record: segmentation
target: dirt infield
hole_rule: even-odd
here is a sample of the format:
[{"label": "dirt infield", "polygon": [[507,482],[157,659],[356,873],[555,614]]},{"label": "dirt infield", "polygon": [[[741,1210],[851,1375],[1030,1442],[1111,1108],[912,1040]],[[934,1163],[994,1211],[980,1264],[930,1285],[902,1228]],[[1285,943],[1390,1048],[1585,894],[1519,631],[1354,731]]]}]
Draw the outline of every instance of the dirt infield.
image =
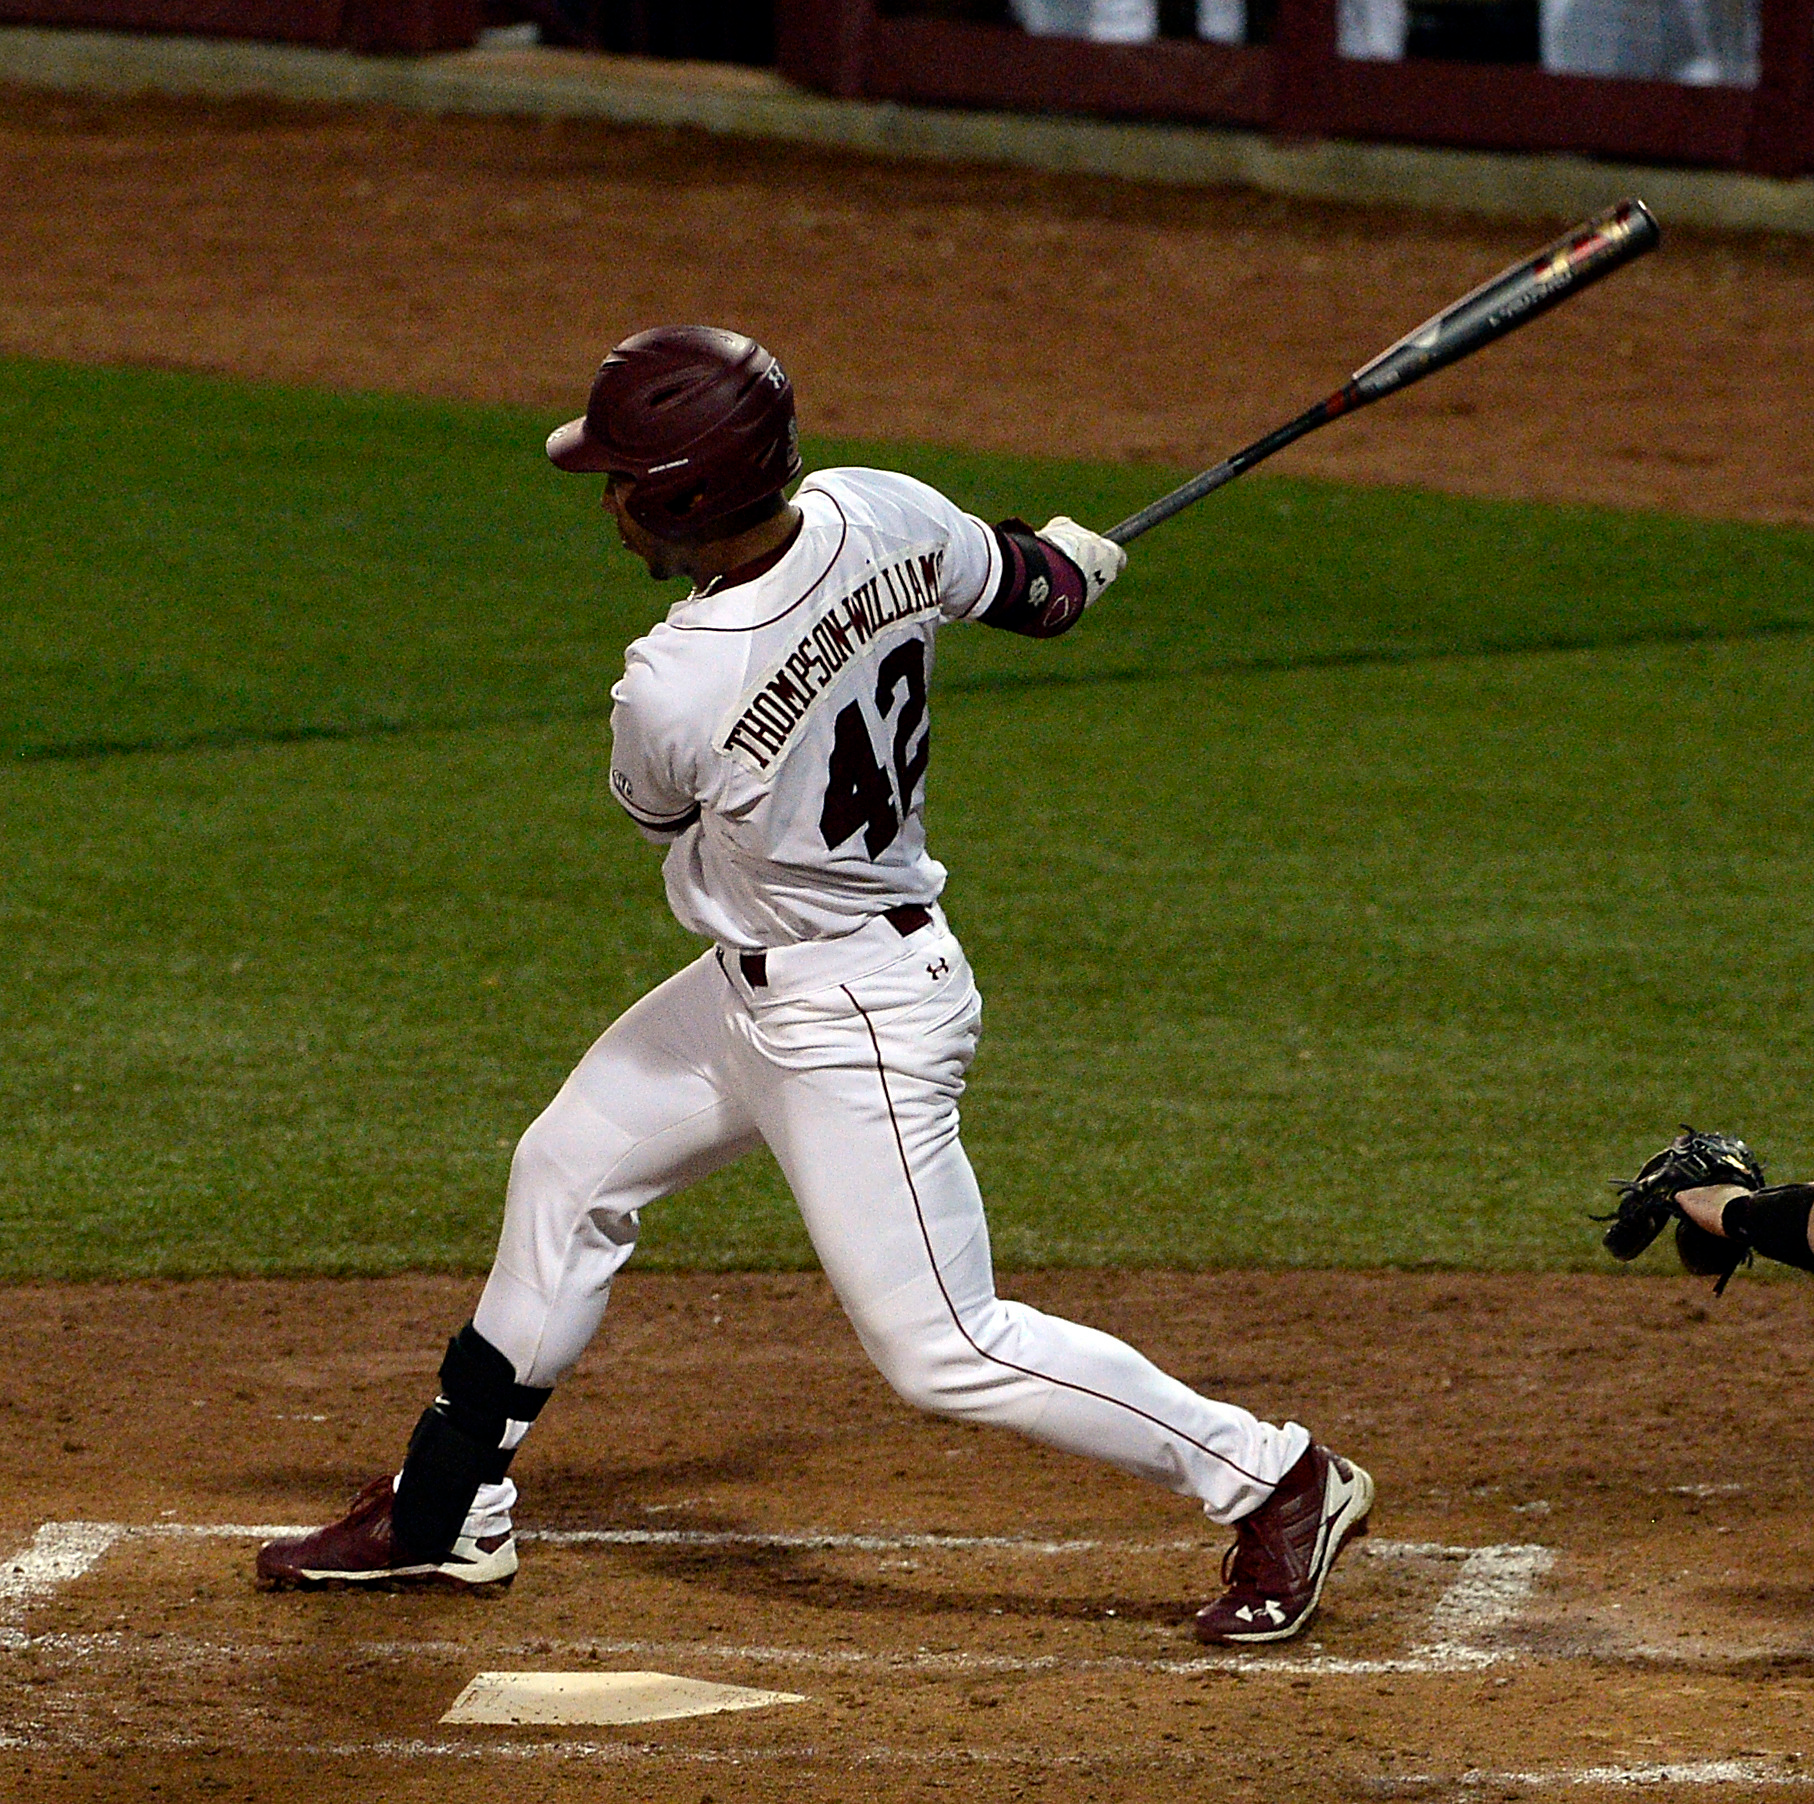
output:
[{"label": "dirt infield", "polygon": [[[1814,1327],[1801,1284],[1741,1282],[1717,1307],[1685,1279],[1106,1273],[1028,1275],[1009,1290],[1130,1336],[1197,1386],[1305,1420],[1379,1475],[1374,1534],[1343,1561],[1312,1635],[1275,1653],[1209,1656],[1182,1623],[1211,1587],[1222,1535],[1177,1498],[1009,1437],[913,1414],[873,1376],[822,1282],[813,1277],[626,1277],[602,1335],[520,1456],[525,1568],[508,1597],[258,1594],[249,1580],[256,1535],[198,1529],[316,1520],[394,1458],[474,1285],[447,1279],[22,1289],[9,1297],[0,1616],[0,1792],[51,1800],[194,1795],[308,1799],[632,1796],[652,1800],[962,1796],[1070,1799],[1481,1797],[1619,1789],[1673,1772],[1691,1795],[1802,1783],[1814,1685],[1814,1516],[1806,1501]],[[650,1669],[803,1695],[803,1704],[629,1728],[445,1728],[439,1717],[479,1670]]]},{"label": "dirt infield", "polygon": [[[650,1799],[653,1804],[933,1796],[1091,1800],[1589,1797],[1652,1782],[1680,1797],[1799,1787],[1814,1764],[1814,1516],[1807,1504],[1814,1327],[1802,1285],[1742,1280],[1719,1305],[1686,1279],[1078,1273],[1020,1276],[1009,1293],[1126,1334],[1199,1388],[1304,1421],[1380,1478],[1374,1537],[1345,1560],[1313,1635],[1277,1654],[1206,1657],[1182,1625],[1211,1589],[1222,1536],[1181,1502],[1023,1442],[918,1418],[888,1396],[816,1278],[625,1277],[604,1333],[522,1456],[526,1567],[508,1597],[259,1595],[248,1578],[258,1525],[318,1521],[396,1455],[475,1287],[453,1279],[16,1289],[0,1309],[9,1381],[0,1402],[0,1794],[37,1799]],[[1207,461],[1304,402],[1434,306],[1529,247],[1518,229],[1029,175],[910,167],[660,133],[252,107],[82,105],[10,93],[1,116],[0,349],[571,408],[601,347],[634,324],[691,315],[746,325],[787,351],[812,428],[1044,452]],[[1814,245],[1672,236],[1667,252],[1495,353],[1280,459],[1330,477],[1814,521],[1814,462],[1798,397],[1814,391]],[[478,1670],[642,1668],[802,1694],[804,1703],[629,1729],[449,1729],[440,1715]]]},{"label": "dirt infield", "polygon": [[[575,409],[601,350],[631,328],[681,316],[743,325],[781,351],[796,377],[807,429],[1068,455],[1212,461],[1308,403],[1431,311],[1533,247],[1531,229],[1028,173],[911,166],[665,132],[237,105],[75,103],[11,92],[0,109],[0,176],[12,201],[0,214],[0,348],[34,355],[125,361]],[[1814,391],[1814,242],[1669,234],[1664,251],[1511,342],[1281,456],[1278,467],[1348,479],[1777,520],[1814,521],[1814,468],[1803,397]]]}]

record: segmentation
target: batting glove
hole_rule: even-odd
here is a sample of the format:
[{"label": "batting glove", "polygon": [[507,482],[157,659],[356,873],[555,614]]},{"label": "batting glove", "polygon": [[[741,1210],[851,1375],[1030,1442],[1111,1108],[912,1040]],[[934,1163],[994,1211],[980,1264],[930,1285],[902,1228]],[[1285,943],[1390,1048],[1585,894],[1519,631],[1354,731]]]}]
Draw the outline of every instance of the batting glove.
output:
[{"label": "batting glove", "polygon": [[1086,528],[1067,516],[1058,515],[1041,527],[1039,536],[1052,544],[1082,572],[1086,584],[1085,606],[1091,603],[1122,573],[1128,557],[1123,547],[1111,540]]}]

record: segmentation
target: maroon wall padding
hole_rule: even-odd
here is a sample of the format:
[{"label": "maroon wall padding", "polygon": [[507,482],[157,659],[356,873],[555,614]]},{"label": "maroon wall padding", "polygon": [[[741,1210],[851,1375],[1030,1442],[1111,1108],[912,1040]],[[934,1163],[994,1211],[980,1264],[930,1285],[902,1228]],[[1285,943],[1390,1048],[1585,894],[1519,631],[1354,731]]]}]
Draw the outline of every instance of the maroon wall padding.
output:
[{"label": "maroon wall padding", "polygon": [[1335,105],[1335,84],[1338,71],[1336,7],[1327,0],[1278,0],[1272,37],[1278,62],[1275,87],[1276,111],[1270,122],[1276,132],[1293,137],[1328,136]]},{"label": "maroon wall padding", "polygon": [[339,41],[343,9],[342,0],[0,0],[0,23],[56,25],[97,29],[147,30],[190,35],[213,35],[328,45]]},{"label": "maroon wall padding", "polygon": [[1327,128],[1333,135],[1373,139],[1384,138],[1517,151],[1569,151],[1664,163],[1686,163],[1735,168],[1745,163],[1753,106],[1752,93],[1737,89],[1551,75],[1534,68],[1417,61],[1390,63],[1340,61]]},{"label": "maroon wall padding", "polygon": [[483,0],[0,0],[0,22],[134,30],[345,46],[358,50],[424,54],[473,44],[483,21]]},{"label": "maroon wall padding", "polygon": [[800,84],[838,95],[1027,111],[1262,126],[1286,137],[1350,137],[1525,152],[1558,151],[1790,176],[1814,170],[1814,0],[1762,0],[1762,75],[1756,91],[1552,75],[1538,68],[1421,61],[1381,63],[1344,60],[1336,55],[1336,0],[1280,0],[1270,47],[1236,48],[1169,40],[1146,45],[1103,45],[907,15],[881,17],[874,0],[779,0],[777,35],[781,72]]},{"label": "maroon wall padding", "polygon": [[776,0],[777,69],[785,78],[801,86],[846,99],[861,95],[868,58],[868,35],[875,21],[872,6],[847,4],[847,0]]},{"label": "maroon wall padding", "polygon": [[475,41],[483,21],[483,0],[344,0],[340,42],[354,50],[424,54],[469,46]]},{"label": "maroon wall padding", "polygon": [[1051,113],[1080,112],[1149,120],[1219,121],[1262,126],[1273,116],[1273,52],[1174,39],[1138,45],[1108,45],[1061,37],[1034,37],[1008,27],[895,17],[875,19],[868,27],[863,94],[873,97]]},{"label": "maroon wall padding", "polygon": [[1814,42],[1814,0],[1760,0],[1761,70],[1746,165],[1761,173],[1785,177],[1814,170],[1814,56],[1808,49]]}]

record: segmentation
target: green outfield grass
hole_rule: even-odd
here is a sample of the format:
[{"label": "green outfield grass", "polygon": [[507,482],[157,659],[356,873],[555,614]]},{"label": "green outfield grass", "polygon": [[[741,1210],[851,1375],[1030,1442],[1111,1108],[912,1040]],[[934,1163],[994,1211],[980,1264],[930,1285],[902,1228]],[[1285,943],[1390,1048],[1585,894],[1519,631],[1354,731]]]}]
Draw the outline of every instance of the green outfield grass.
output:
[{"label": "green outfield grass", "polygon": [[[1786,1177],[1814,1168],[1807,1025],[1814,534],[1251,479],[1143,543],[1125,584],[1068,640],[1046,647],[961,628],[943,636],[930,826],[989,1007],[965,1122],[1004,1262],[1592,1267],[1601,1259],[1583,1211],[1683,1118],[1746,1132]],[[127,372],[0,364],[5,602],[0,671],[0,806],[8,855],[0,1002],[12,1031],[0,1079],[0,1275],[482,1267],[490,1252],[509,1147],[595,1031],[693,949],[665,914],[656,862],[605,797],[603,711],[623,646],[667,601],[606,542],[587,488],[546,468],[540,417]],[[1176,474],[839,444],[814,453],[912,468],[986,515],[1119,517]],[[649,1213],[643,1259],[678,1265],[797,1265],[811,1254],[767,1161],[753,1161]]]},{"label": "green outfield grass", "polygon": [[[614,544],[593,505],[596,485],[558,475],[540,454],[549,417],[384,397],[323,395],[148,371],[98,370],[0,360],[0,516],[4,516],[5,632],[0,637],[0,758],[558,719],[603,711],[623,645],[668,603]],[[1683,640],[1814,627],[1814,533],[1577,509],[1539,509],[1407,492],[1355,490],[1249,477],[1145,541],[1103,621],[1045,647],[991,632],[946,635],[940,678],[947,691],[1428,656],[1434,653]],[[814,441],[811,464],[880,460],[923,476],[987,518],[1067,511],[1090,524],[1109,525],[1179,479],[1181,471],[980,456],[935,448]]]}]

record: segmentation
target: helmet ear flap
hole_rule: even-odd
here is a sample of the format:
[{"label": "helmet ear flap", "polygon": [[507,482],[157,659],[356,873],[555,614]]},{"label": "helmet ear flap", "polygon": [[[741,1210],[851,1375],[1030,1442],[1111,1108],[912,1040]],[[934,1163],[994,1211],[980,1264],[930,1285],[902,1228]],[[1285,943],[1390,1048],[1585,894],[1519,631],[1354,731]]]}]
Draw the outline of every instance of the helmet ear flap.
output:
[{"label": "helmet ear flap", "polygon": [[731,514],[713,517],[707,527],[694,527],[687,509],[703,507],[703,495],[693,497],[678,511],[666,507],[658,513],[640,508],[638,492],[633,489],[624,507],[631,517],[657,538],[676,545],[698,544],[710,539],[729,539],[780,513],[787,503],[781,490],[772,491]]}]

